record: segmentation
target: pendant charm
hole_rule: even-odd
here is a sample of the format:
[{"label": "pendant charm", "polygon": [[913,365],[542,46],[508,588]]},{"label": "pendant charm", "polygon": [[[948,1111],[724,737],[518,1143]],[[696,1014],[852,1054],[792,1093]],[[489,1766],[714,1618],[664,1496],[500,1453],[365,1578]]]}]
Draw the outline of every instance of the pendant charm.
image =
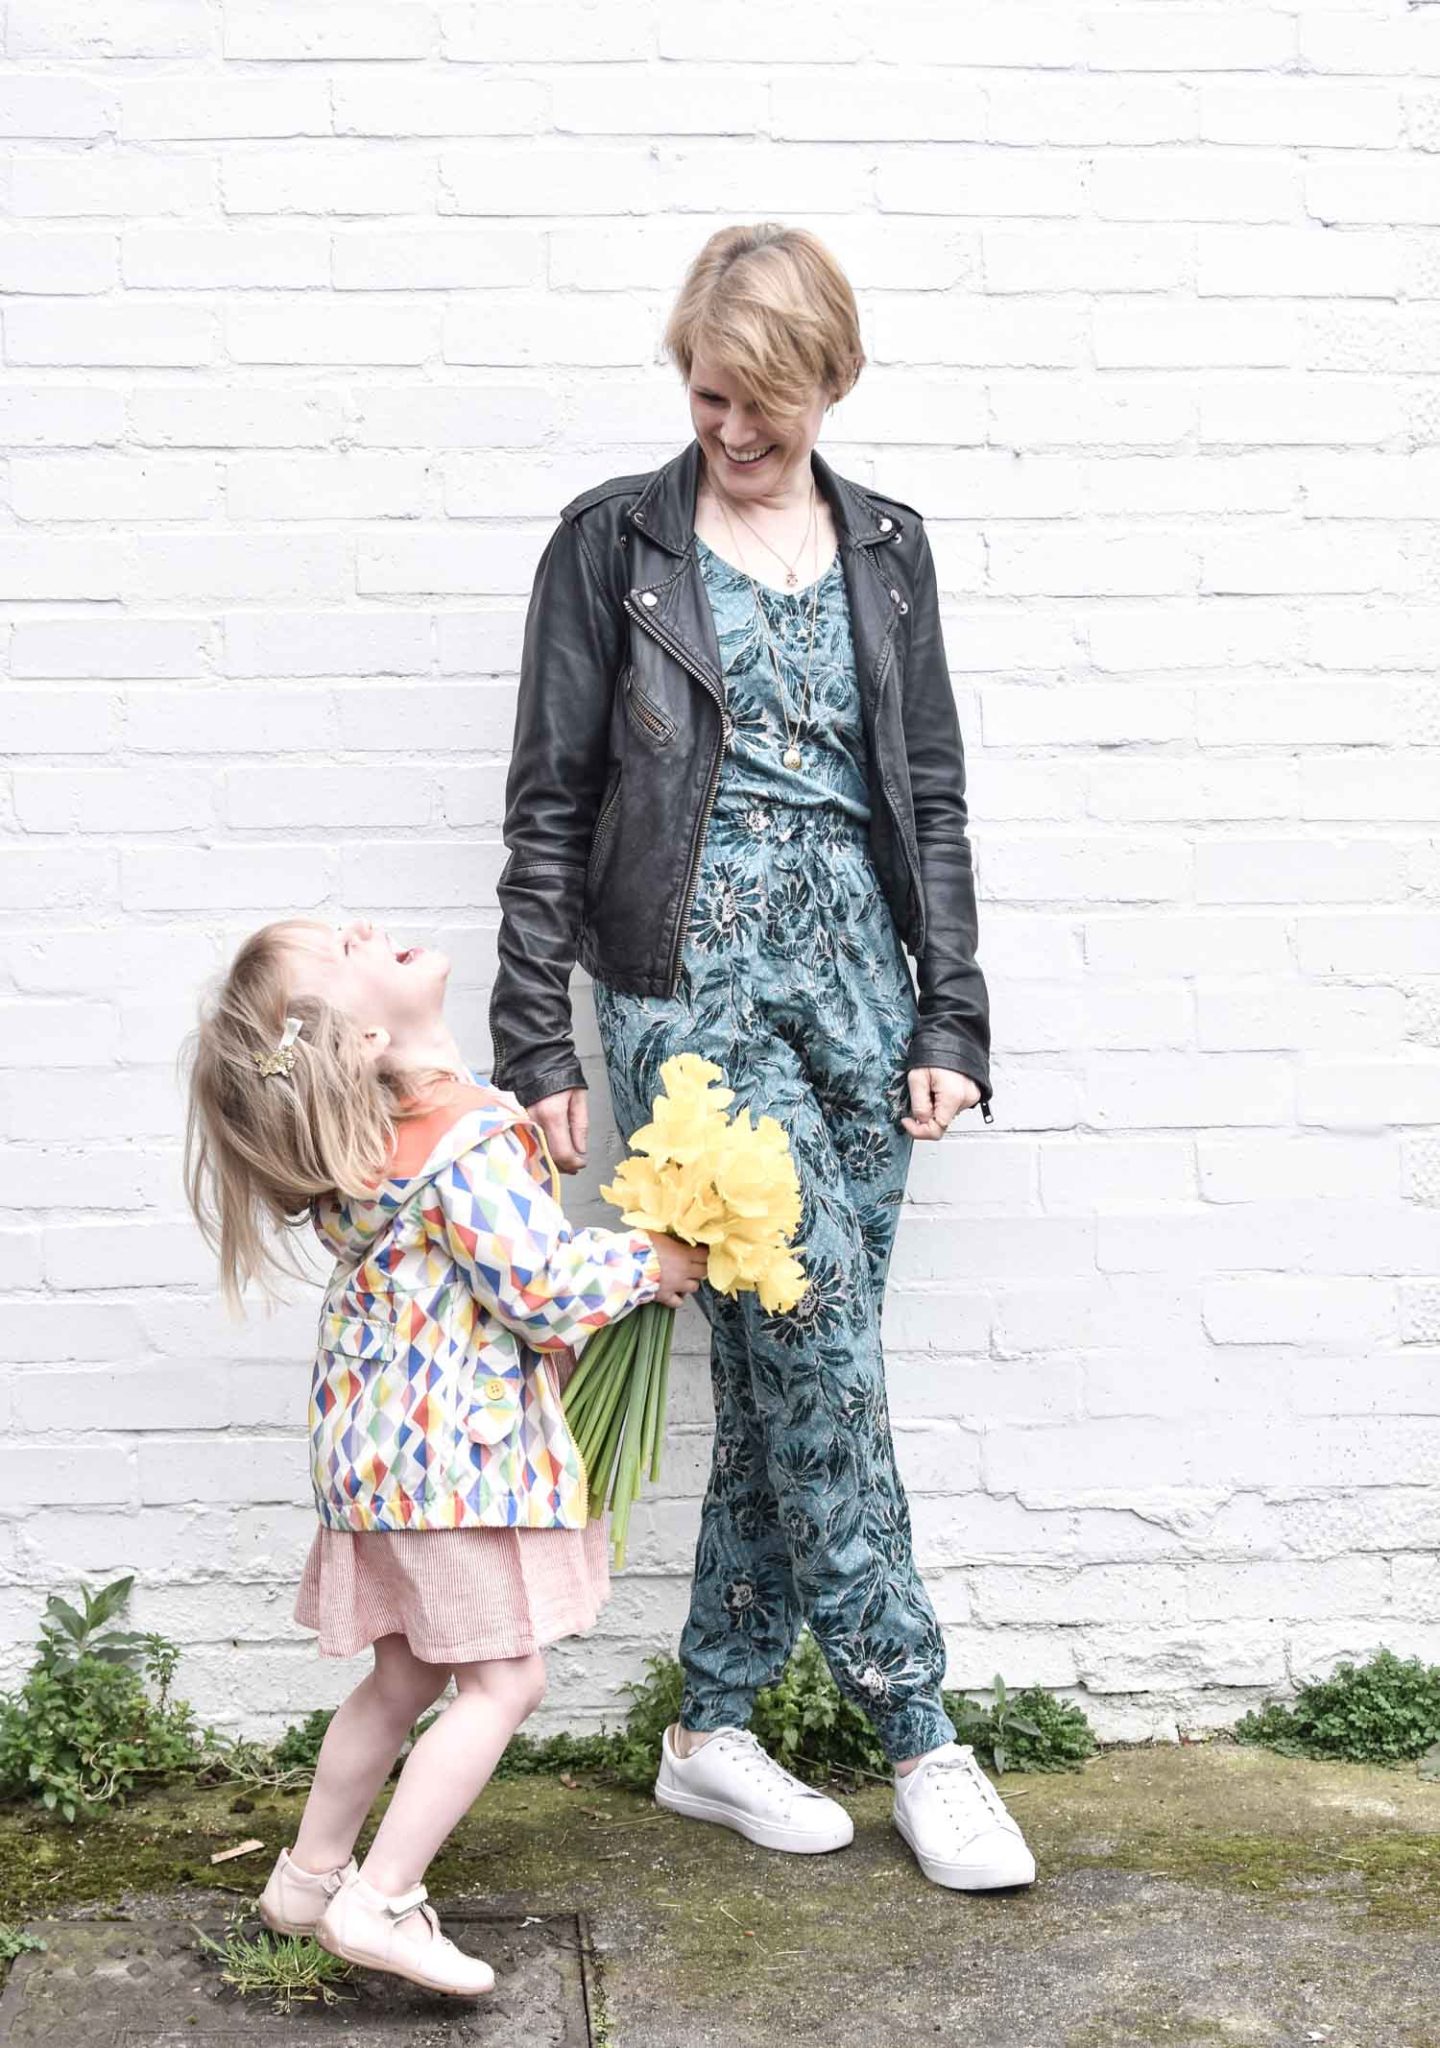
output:
[{"label": "pendant charm", "polygon": [[791,745],[786,750],[783,756],[784,765],[792,771],[801,769],[802,764],[802,757],[798,746]]},{"label": "pendant charm", "polygon": [[797,585],[797,575],[794,569],[788,569],[786,579],[788,587],[793,588]]}]

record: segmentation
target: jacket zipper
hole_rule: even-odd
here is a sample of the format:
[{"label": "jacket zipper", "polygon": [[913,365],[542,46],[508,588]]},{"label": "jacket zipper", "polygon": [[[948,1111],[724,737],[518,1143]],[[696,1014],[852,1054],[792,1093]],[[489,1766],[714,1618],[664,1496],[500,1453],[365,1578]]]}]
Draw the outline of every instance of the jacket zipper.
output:
[{"label": "jacket zipper", "polygon": [[617,773],[614,786],[597,820],[593,833],[589,866],[598,866],[598,854],[604,849],[606,830],[619,798],[623,777],[623,769]]},{"label": "jacket zipper", "polygon": [[699,870],[701,851],[716,796],[725,743],[725,707],[710,678],[677,642],[627,596],[624,608],[689,674],[702,684],[720,711],[722,725],[720,741],[714,752],[708,789],[698,829],[692,840],[689,872],[669,965],[669,980],[673,989]]},{"label": "jacket zipper", "polygon": [[666,740],[674,736],[674,725],[652,706],[635,685],[633,665],[626,680],[626,694],[627,702],[642,725],[659,739]]}]

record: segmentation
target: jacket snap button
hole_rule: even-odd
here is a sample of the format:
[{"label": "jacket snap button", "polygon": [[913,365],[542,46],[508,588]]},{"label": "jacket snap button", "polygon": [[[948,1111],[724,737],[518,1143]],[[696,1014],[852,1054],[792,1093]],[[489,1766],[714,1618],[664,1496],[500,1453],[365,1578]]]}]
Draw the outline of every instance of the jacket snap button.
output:
[{"label": "jacket snap button", "polygon": [[637,526],[645,524],[645,514],[641,511],[637,511],[632,515],[633,521]]},{"label": "jacket snap button", "polygon": [[900,604],[901,602],[899,590],[891,587],[889,594],[893,602]]},{"label": "jacket snap button", "polygon": [[656,595],[653,591],[646,591],[642,593],[641,602],[648,607],[653,607],[658,603],[658,599]]},{"label": "jacket snap button", "polygon": [[892,530],[893,522],[888,517],[884,517],[879,520],[879,530],[882,532],[888,532]]},{"label": "jacket snap button", "polygon": [[902,600],[899,604],[899,609],[902,614],[907,614],[909,609],[908,603]]}]

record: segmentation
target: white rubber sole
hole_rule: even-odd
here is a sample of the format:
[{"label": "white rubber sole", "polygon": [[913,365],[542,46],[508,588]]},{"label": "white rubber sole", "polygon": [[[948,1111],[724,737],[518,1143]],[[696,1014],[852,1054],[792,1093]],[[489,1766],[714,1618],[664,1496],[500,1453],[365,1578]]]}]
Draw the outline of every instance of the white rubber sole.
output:
[{"label": "white rubber sole", "polygon": [[853,1839],[853,1822],[847,1832],[831,1840],[764,1821],[719,1801],[709,1800],[657,1780],[653,1795],[658,1805],[681,1816],[729,1828],[759,1846],[794,1854],[824,1854],[848,1846]]},{"label": "white rubber sole", "polygon": [[494,1974],[489,1971],[489,1981],[481,1987],[471,1990],[462,1990],[400,1966],[396,1961],[384,1959],[369,1953],[348,1948],[333,1937],[329,1937],[317,1926],[313,1935],[320,1946],[339,1959],[358,1967],[394,1975],[439,1995],[460,1999],[472,1999],[487,1996],[494,1988]]},{"label": "white rubber sole", "polygon": [[[922,1872],[932,1882],[945,1888],[980,1891],[994,1889],[1020,1888],[1034,1882],[1036,1872],[1033,1856],[1026,1849],[1023,1863],[1008,1868],[1000,1865],[980,1866],[948,1864],[923,1854],[916,1844],[900,1812],[896,1811],[892,1816],[897,1830],[910,1848]],[[1029,1874],[1017,1874],[1025,1871],[1027,1865]]]}]

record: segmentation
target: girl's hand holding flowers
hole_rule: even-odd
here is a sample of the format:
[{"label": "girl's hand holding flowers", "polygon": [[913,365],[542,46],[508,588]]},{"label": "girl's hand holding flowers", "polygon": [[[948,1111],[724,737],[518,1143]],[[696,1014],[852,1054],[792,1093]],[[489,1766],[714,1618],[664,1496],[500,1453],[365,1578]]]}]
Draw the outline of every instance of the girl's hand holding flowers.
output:
[{"label": "girl's hand holding flowers", "polygon": [[662,1232],[652,1230],[648,1233],[656,1251],[661,1265],[661,1279],[655,1301],[664,1307],[678,1308],[685,1298],[697,1291],[701,1280],[706,1276],[708,1253],[705,1247],[692,1245]]}]

